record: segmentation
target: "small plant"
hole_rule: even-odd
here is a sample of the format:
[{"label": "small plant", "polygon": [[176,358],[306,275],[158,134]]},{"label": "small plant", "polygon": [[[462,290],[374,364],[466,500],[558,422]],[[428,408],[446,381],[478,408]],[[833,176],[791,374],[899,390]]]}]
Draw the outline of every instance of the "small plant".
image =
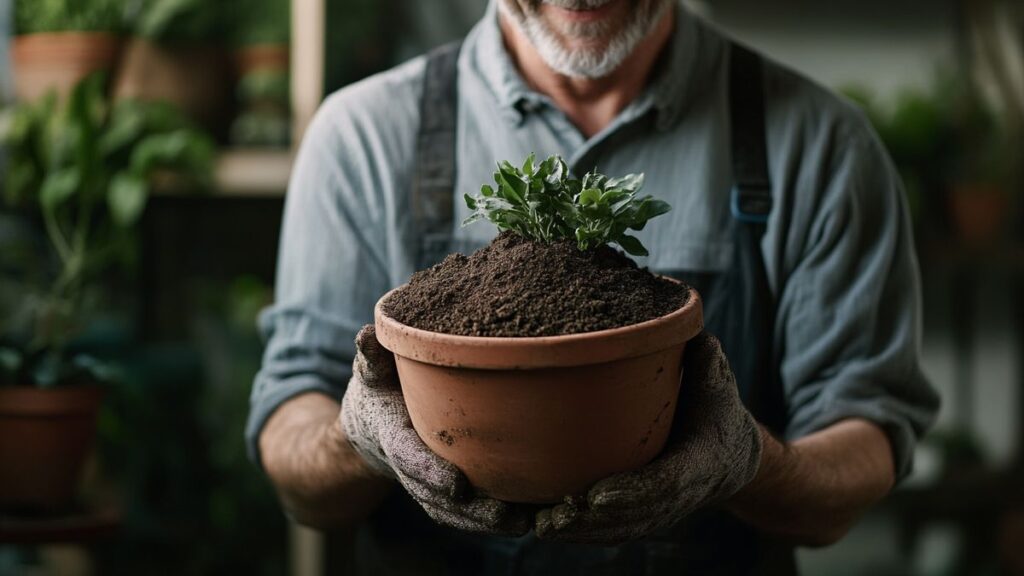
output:
[{"label": "small plant", "polygon": [[[6,328],[0,332],[0,383],[34,383],[43,387],[73,380],[84,371],[97,375],[96,363],[86,358],[67,358],[67,344],[83,327],[90,298],[108,274],[132,259],[136,243],[133,233],[146,204],[154,177],[176,175],[203,185],[211,178],[213,142],[204,134],[190,128],[178,112],[167,105],[126,100],[110,103],[104,92],[105,76],[95,73],[76,85],[67,100],[58,100],[54,93],[38,101],[20,104],[5,112],[0,132],[7,156],[3,199],[10,208],[41,222],[56,261],[54,275],[39,293],[29,291],[20,297],[20,310],[28,325],[23,329]],[[0,328],[8,321],[0,318]]]},{"label": "small plant", "polygon": [[485,184],[478,196],[465,195],[466,204],[474,212],[462,222],[464,226],[485,218],[502,230],[511,230],[532,240],[548,243],[565,239],[575,239],[580,251],[615,242],[633,256],[645,256],[649,253],[637,237],[626,234],[630,230],[642,230],[650,219],[668,212],[671,206],[650,196],[636,197],[645,180],[643,174],[630,174],[620,178],[611,178],[593,171],[586,174],[582,180],[572,177],[564,160],[555,154],[537,165],[534,154],[530,154],[520,170],[505,160],[500,163],[494,177],[497,189]]}]

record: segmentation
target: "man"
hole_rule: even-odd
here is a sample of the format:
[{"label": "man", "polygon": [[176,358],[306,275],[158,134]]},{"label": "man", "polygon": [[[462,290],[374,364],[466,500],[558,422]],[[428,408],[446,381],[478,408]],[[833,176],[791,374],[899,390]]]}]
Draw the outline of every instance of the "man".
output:
[{"label": "man", "polygon": [[[732,43],[671,0],[495,0],[459,49],[420,58],[331,95],[310,127],[294,169],[282,236],[276,303],[260,320],[269,339],[263,367],[256,380],[247,436],[252,454],[273,481],[290,516],[317,527],[358,525],[356,563],[364,573],[792,573],[791,544],[823,545],[836,541],[909,470],[912,446],[934,418],[938,400],[918,369],[919,285],[906,206],[895,171],[861,114],[820,87]],[[496,160],[523,158],[560,153],[578,175],[598,165],[604,174],[647,173],[645,190],[675,207],[640,234],[652,255],[643,265],[687,279],[705,295],[707,329],[723,341],[704,335],[688,349],[679,423],[662,455],[641,470],[610,478],[556,506],[531,508],[499,502],[473,492],[457,469],[428,451],[409,426],[390,355],[365,326],[380,295],[451,249],[466,252],[487,242],[494,230],[456,227],[467,212],[456,198],[488,181]]]}]

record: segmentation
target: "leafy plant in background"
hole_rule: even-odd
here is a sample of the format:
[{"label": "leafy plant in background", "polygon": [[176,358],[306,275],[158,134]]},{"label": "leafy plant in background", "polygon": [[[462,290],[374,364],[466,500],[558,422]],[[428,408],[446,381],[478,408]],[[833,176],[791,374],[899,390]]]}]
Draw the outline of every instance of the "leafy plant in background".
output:
[{"label": "leafy plant in background", "polygon": [[867,88],[855,86],[845,87],[842,91],[863,109],[889,152],[904,182],[915,217],[926,199],[956,184],[972,183],[1004,185],[1012,181],[1017,152],[1008,129],[1000,123],[999,116],[981,97],[976,86],[965,85],[952,74],[939,74],[929,89],[909,89],[899,94],[891,106],[883,106]]},{"label": "leafy plant in background", "polygon": [[668,212],[671,208],[668,204],[651,196],[636,197],[645,180],[642,174],[632,174],[619,178],[611,178],[593,171],[580,180],[571,176],[565,162],[558,156],[552,156],[537,165],[532,153],[520,169],[504,160],[493,175],[498,188],[484,185],[479,196],[464,195],[466,204],[474,212],[463,222],[464,226],[485,218],[502,230],[510,230],[535,241],[550,242],[565,239],[575,239],[580,251],[615,242],[631,255],[645,256],[649,253],[637,238],[626,233],[630,230],[642,230],[650,219]]},{"label": "leafy plant in background", "polygon": [[115,32],[122,29],[125,16],[125,0],[16,0],[14,5],[15,29],[16,34],[26,34],[68,31]]},{"label": "leafy plant in background", "polygon": [[133,32],[137,36],[161,43],[190,42],[201,42],[215,40],[225,21],[224,4],[223,0],[126,0],[130,2],[128,10],[129,18],[133,25]]},{"label": "leafy plant in background", "polygon": [[955,127],[952,121],[954,101],[951,79],[940,76],[931,90],[907,90],[899,94],[891,107],[884,107],[867,88],[856,86],[845,87],[842,91],[863,109],[888,151],[903,180],[911,206],[912,213],[917,216],[926,193],[942,188],[951,177],[956,159]]},{"label": "leafy plant in background", "polygon": [[266,44],[288,44],[290,36],[290,11],[291,3],[287,0],[236,0],[232,28],[235,43],[240,46]]},{"label": "leafy plant in background", "polygon": [[214,144],[204,135],[189,127],[176,111],[165,105],[125,101],[110,104],[104,92],[105,75],[95,73],[77,84],[65,102],[52,95],[37,102],[20,104],[5,112],[1,133],[7,154],[4,202],[11,207],[38,216],[57,260],[56,274],[44,293],[26,295],[22,307],[29,310],[32,323],[24,332],[0,334],[10,345],[0,353],[0,381],[52,386],[87,375],[103,380],[110,374],[91,358],[66,356],[67,345],[81,328],[95,285],[109,272],[130,260],[134,246],[132,232],[144,209],[154,178],[168,170],[204,185],[210,176]]},{"label": "leafy plant in background", "polygon": [[244,146],[271,146],[284,148],[288,145],[291,134],[291,120],[289,112],[289,75],[287,70],[272,68],[252,70],[241,77],[236,88],[238,102],[243,106],[230,129],[231,140],[233,144]]}]

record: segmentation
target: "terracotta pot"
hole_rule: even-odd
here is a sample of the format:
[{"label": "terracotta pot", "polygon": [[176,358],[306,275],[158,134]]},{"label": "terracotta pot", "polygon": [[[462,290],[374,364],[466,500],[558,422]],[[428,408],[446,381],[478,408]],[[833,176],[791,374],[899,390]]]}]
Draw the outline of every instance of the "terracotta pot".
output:
[{"label": "terracotta pot", "polygon": [[47,390],[28,387],[14,387],[0,388],[0,493],[0,511],[59,511],[72,505],[85,461],[94,443],[97,414],[103,394],[98,386],[68,386]]},{"label": "terracotta pot", "polygon": [[501,338],[456,336],[416,329],[399,323],[381,312],[386,295],[375,306],[376,335],[383,346],[395,354],[401,384],[414,428],[432,451],[459,467],[476,487],[492,497],[511,502],[550,503],[569,495],[584,493],[594,482],[610,475],[638,467],[654,459],[666,441],[676,407],[685,344],[703,328],[702,302],[695,290],[684,307],[666,316],[628,327],[581,334],[549,337]]},{"label": "terracotta pot", "polygon": [[128,41],[114,88],[114,96],[118,99],[133,98],[152,101],[168,101],[183,110],[192,119],[218,134],[226,128],[230,94],[230,69],[226,53],[220,47],[189,45],[163,45],[137,38]]},{"label": "terracotta pot", "polygon": [[990,246],[1003,232],[1009,210],[1010,199],[1008,194],[998,186],[985,184],[959,185],[953,189],[949,197],[949,207],[953,223],[959,236],[968,246],[975,247]]},{"label": "terracotta pot", "polygon": [[257,70],[280,70],[284,71],[289,69],[289,44],[254,44],[237,49],[235,53],[235,63],[238,76],[240,77]]},{"label": "terracotta pot", "polygon": [[15,37],[12,42],[11,53],[14,70],[16,96],[21,100],[26,101],[38,99],[53,89],[62,95],[67,94],[76,83],[93,71],[111,69],[116,61],[120,46],[120,39],[116,34],[96,32],[59,32],[23,35]]}]

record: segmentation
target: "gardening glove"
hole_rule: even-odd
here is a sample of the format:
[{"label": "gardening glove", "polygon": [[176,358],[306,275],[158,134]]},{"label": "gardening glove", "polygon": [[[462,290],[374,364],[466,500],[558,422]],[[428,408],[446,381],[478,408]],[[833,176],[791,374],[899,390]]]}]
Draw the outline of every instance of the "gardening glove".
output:
[{"label": "gardening glove", "polygon": [[596,483],[586,495],[568,497],[562,503],[536,513],[536,533],[543,539],[611,545],[639,538],[673,525],[695,510],[725,500],[751,481],[758,470],[762,446],[761,434],[758,426],[739,398],[734,375],[717,339],[703,331],[687,345],[684,358],[683,381],[673,431],[663,451],[654,461],[636,470],[615,475]]},{"label": "gardening glove", "polygon": [[353,447],[371,467],[382,475],[397,479],[414,500],[438,523],[463,530],[500,535],[523,535],[531,528],[532,515],[522,507],[474,494],[468,480],[457,467],[436,455],[425,445],[412,426],[401,391],[393,354],[378,343],[373,325],[366,325],[357,335],[353,374],[342,402],[341,420],[348,439]]}]

